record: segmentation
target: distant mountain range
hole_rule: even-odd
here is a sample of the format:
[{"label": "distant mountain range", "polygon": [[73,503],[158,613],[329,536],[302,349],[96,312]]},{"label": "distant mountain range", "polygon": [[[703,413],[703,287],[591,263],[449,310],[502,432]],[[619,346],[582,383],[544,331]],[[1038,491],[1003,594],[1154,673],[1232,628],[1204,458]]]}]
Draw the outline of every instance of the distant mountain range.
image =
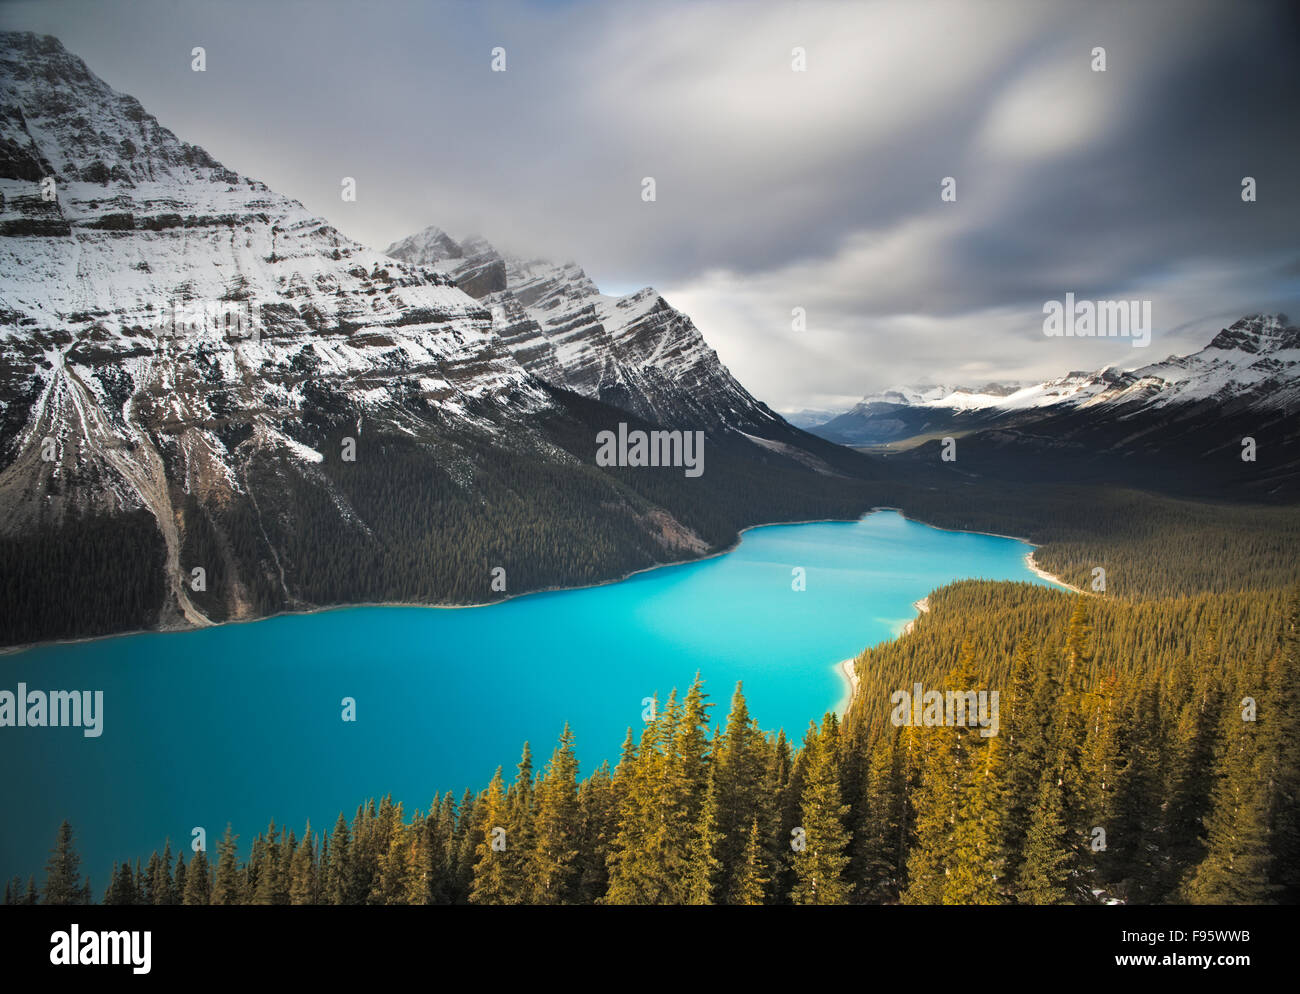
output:
[{"label": "distant mountain range", "polygon": [[[1072,372],[1056,379],[1029,385],[993,384],[980,388],[900,388],[867,397],[853,409],[810,430],[830,440],[863,447],[886,447],[910,440],[931,442],[912,450],[910,458],[931,459],[937,436],[969,436],[958,448],[976,456],[957,463],[1022,477],[1121,481],[1182,492],[1263,499],[1294,498],[1300,473],[1300,448],[1292,438],[1300,408],[1300,330],[1283,315],[1254,314],[1223,329],[1201,350],[1127,371],[1111,366],[1092,372]],[[1256,440],[1256,459],[1240,458],[1245,438]]]},{"label": "distant mountain range", "polygon": [[1265,411],[1300,407],[1300,331],[1283,315],[1249,315],[1220,331],[1205,348],[1188,356],[1171,356],[1162,361],[1128,371],[1109,366],[1093,372],[1072,372],[1055,379],[1034,384],[992,383],[980,387],[936,386],[899,386],[867,396],[851,409],[810,428],[821,436],[847,445],[876,446],[942,430],[964,431],[1011,422],[1023,423],[1025,413],[1059,414],[1067,410],[1089,410],[1108,417],[1129,418],[1142,411],[1171,410],[1212,402],[1234,412],[1247,408]]},{"label": "distant mountain range", "polygon": [[806,431],[826,423],[837,416],[840,412],[836,411],[819,409],[800,409],[802,410],[781,412],[783,417],[791,424]]}]

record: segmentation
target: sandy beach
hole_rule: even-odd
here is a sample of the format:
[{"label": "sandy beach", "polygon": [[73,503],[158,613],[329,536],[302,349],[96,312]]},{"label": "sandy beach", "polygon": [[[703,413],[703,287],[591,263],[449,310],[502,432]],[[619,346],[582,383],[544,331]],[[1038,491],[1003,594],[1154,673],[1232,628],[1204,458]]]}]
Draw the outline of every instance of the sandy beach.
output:
[{"label": "sandy beach", "polygon": [[900,638],[910,633],[918,620],[920,614],[928,612],[930,608],[928,594],[927,596],[913,603],[913,607],[918,613],[918,617],[908,621],[899,634]]},{"label": "sandy beach", "polygon": [[1079,594],[1086,593],[1079,588],[1067,583],[1056,576],[1042,569],[1035,563],[1033,550],[1025,555],[1026,566],[1038,577],[1059,586]]},{"label": "sandy beach", "polygon": [[850,696],[856,694],[859,682],[855,668],[855,659],[851,658],[842,661],[840,664],[841,670],[848,683]]},{"label": "sandy beach", "polygon": [[840,662],[835,668],[845,682],[846,688],[845,695],[834,711],[842,718],[846,714],[857,691],[859,682],[854,665],[856,659],[850,658]]}]

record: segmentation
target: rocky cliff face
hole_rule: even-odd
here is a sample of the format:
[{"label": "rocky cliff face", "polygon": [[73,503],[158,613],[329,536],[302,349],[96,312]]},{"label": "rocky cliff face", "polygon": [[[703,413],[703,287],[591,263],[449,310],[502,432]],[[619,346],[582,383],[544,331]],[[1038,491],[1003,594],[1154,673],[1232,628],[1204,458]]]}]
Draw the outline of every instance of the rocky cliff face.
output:
[{"label": "rocky cliff face", "polygon": [[624,409],[643,418],[683,427],[725,428],[764,436],[787,429],[782,420],[746,391],[719,360],[688,316],[670,306],[652,287],[622,297],[604,296],[577,264],[507,258],[480,237],[458,243],[433,226],[389,246],[386,253],[411,264],[432,267],[451,276],[459,286],[492,309],[502,343],[525,368],[543,380]]}]

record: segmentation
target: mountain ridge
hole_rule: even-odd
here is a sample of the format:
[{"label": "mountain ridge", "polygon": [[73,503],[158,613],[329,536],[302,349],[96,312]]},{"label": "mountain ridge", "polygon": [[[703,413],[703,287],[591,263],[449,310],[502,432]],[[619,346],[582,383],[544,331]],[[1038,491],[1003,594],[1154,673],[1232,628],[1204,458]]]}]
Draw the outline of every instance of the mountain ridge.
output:
[{"label": "mountain ridge", "polygon": [[442,271],[499,315],[501,341],[526,370],[550,383],[680,427],[718,427],[763,435],[774,432],[790,437],[786,421],[752,396],[728,371],[688,316],[675,309],[651,287],[618,297],[603,294],[577,263],[508,257],[477,235],[459,244],[433,225],[390,245],[385,251],[396,258]]},{"label": "mountain ridge", "polygon": [[1118,417],[1132,417],[1142,412],[1208,402],[1271,411],[1300,405],[1300,328],[1290,325],[1285,314],[1248,314],[1219,332],[1201,350],[1126,370],[1109,365],[1094,371],[1074,371],[1056,378],[996,392],[940,387],[923,390],[905,388],[868,396],[853,409],[809,431],[841,444],[882,445],[926,432],[972,430],[1022,422],[1027,418],[1060,414],[1073,410],[1106,410]]}]

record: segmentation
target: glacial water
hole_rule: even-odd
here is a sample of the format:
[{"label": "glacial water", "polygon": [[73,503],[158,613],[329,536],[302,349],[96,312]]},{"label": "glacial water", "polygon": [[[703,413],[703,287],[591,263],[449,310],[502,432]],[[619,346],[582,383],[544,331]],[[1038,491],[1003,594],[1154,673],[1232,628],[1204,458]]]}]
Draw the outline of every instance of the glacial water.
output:
[{"label": "glacial water", "polygon": [[[145,634],[30,649],[0,657],[0,690],[103,690],[103,733],[92,739],[75,728],[0,728],[3,813],[0,817],[0,876],[37,874],[38,883],[59,822],[70,819],[98,900],[114,859],[146,857],[167,838],[188,853],[193,827],[204,826],[211,854],[228,820],[241,837],[241,848],[273,818],[301,833],[305,819],[328,831],[341,810],[350,818],[358,802],[390,792],[410,808],[426,808],[434,792],[484,787],[499,764],[509,781],[527,739],[541,768],[566,720],[575,732],[583,775],[603,759],[616,760],[627,727],[641,728],[643,698],[685,689],[699,670],[720,722],[738,680],[761,727],[800,738],[809,721],[843,705],[847,691],[837,663],[896,635],[915,614],[913,601],[959,577],[1039,581],[1023,562],[1030,547],[1014,539],[933,529],[886,510],[853,522],[765,526],[747,531],[732,552],[700,562],[656,569],[605,586],[524,596],[492,606],[461,609],[394,607],[347,608],[179,633]],[[356,700],[356,722],[341,720],[345,696]],[[792,568],[805,569],[806,590],[792,590]]]}]

